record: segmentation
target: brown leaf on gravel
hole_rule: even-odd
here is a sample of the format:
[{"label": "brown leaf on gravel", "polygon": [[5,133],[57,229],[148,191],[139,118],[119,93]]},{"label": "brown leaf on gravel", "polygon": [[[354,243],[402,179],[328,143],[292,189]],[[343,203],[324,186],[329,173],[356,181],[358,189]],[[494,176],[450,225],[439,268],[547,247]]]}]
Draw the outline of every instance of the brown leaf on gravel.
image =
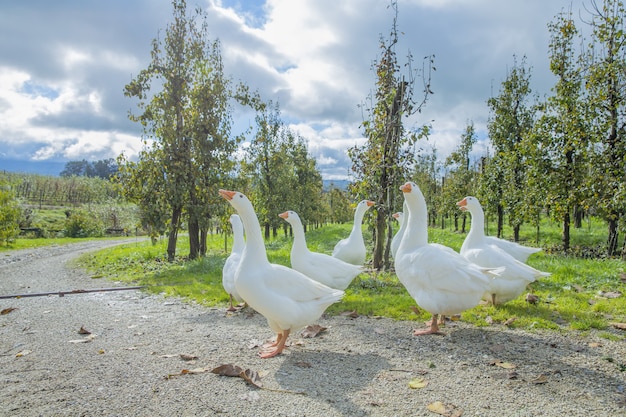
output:
[{"label": "brown leaf on gravel", "polygon": [[247,369],[240,373],[240,377],[242,378],[248,383],[256,387],[261,388],[262,386],[261,381],[260,383],[260,378],[257,372],[250,369]]},{"label": "brown leaf on gravel", "polygon": [[344,312],[340,314],[343,316],[344,316],[352,318],[358,318],[359,316],[359,315],[356,310],[352,310],[354,311]]},{"label": "brown leaf on gravel", "polygon": [[185,375],[194,374],[199,374],[204,373],[210,371],[210,369],[208,368],[195,368],[195,369],[188,370],[190,369],[184,369],[180,372],[176,374],[169,374],[164,378],[166,379],[170,379],[174,377]]},{"label": "brown leaf on gravel", "polygon": [[463,411],[454,405],[448,404],[444,404],[440,401],[436,401],[427,405],[427,409],[432,412],[446,417],[459,417],[463,415]]},{"label": "brown leaf on gravel", "polygon": [[622,330],[626,330],[626,323],[623,323],[613,322],[611,323],[610,323],[614,328]]},{"label": "brown leaf on gravel", "polygon": [[230,364],[225,364],[220,366],[219,366],[211,370],[212,373],[217,374],[223,376],[235,377],[240,375],[243,371],[244,370],[240,367],[236,365]]},{"label": "brown leaf on gravel", "polygon": [[78,332],[79,334],[83,335],[87,335],[91,334],[91,332],[87,330],[83,327],[81,325],[81,327]]},{"label": "brown leaf on gravel", "polygon": [[10,308],[6,308],[0,311],[0,315],[6,315],[18,309],[19,308],[12,307],[8,307]]},{"label": "brown leaf on gravel", "polygon": [[548,382],[548,379],[546,375],[544,374],[540,374],[539,376],[532,380],[530,381],[534,384],[544,384]]},{"label": "brown leaf on gravel", "polygon": [[211,370],[211,372],[222,376],[235,377],[239,377],[243,379],[248,383],[259,388],[263,387],[259,379],[261,379],[257,372],[250,369],[243,370],[242,368],[236,365],[230,364],[226,364],[217,367]]},{"label": "brown leaf on gravel", "polygon": [[311,368],[312,366],[309,362],[301,361],[297,362],[294,365],[301,368]]},{"label": "brown leaf on gravel", "polygon": [[198,357],[194,355],[184,354],[180,354],[180,358],[185,361],[190,361],[198,359]]},{"label": "brown leaf on gravel", "polygon": [[328,329],[327,328],[316,324],[314,325],[310,325],[305,328],[301,333],[302,337],[307,338],[312,338],[317,336],[321,333]]},{"label": "brown leaf on gravel", "polygon": [[490,365],[495,366],[493,365],[500,367],[504,369],[512,369],[516,368],[516,365],[513,364],[508,362],[503,362],[499,360],[495,360],[491,362]]}]

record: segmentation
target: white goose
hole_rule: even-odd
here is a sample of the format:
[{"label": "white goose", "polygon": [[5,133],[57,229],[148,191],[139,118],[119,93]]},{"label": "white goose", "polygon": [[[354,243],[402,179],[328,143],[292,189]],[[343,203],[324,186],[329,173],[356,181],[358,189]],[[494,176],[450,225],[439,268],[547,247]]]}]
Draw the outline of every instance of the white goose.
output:
[{"label": "white goose", "polygon": [[[472,222],[469,233],[471,234],[473,229],[475,235],[479,235],[483,236],[485,242],[496,246],[508,253],[516,259],[522,262],[526,262],[530,255],[541,251],[541,248],[523,246],[518,243],[492,236],[486,236],[484,233],[484,212],[476,199],[481,211],[476,210],[476,212],[472,214]],[[462,210],[466,202],[466,198],[456,203]],[[468,198],[476,198],[474,197],[465,197]]]},{"label": "white goose", "polygon": [[365,263],[366,251],[361,228],[364,215],[367,210],[374,205],[374,202],[369,200],[363,200],[358,203],[356,208],[352,230],[348,238],[340,240],[335,246],[332,253],[332,256],[352,264],[361,266]]},{"label": "white goose", "polygon": [[311,252],[307,247],[304,229],[299,215],[293,211],[287,211],[278,215],[292,225],[294,236],[291,252],[291,264],[292,268],[325,285],[336,289],[345,290],[356,276],[362,272],[362,267],[345,262],[339,259],[323,253]]},{"label": "white goose", "polygon": [[414,331],[414,335],[433,334],[440,334],[437,319],[439,315],[449,315],[458,314],[477,305],[488,288],[490,281],[502,270],[480,267],[468,261],[453,249],[436,243],[428,243],[427,216],[426,202],[420,189],[415,183],[407,182],[402,187],[408,211],[407,226],[395,259],[395,268],[398,278],[421,308],[433,315],[429,329]]},{"label": "white goose", "polygon": [[406,223],[405,221],[406,217],[405,212],[407,211],[406,206],[406,201],[403,205],[403,211],[395,213],[392,216],[398,221],[399,225],[399,229],[394,236],[391,243],[391,247],[392,255],[395,259],[397,252],[399,246],[403,236],[406,229]]},{"label": "white goose", "polygon": [[260,352],[259,357],[266,358],[276,356],[282,352],[290,332],[298,330],[316,321],[330,305],[341,300],[344,294],[341,290],[332,289],[309,278],[304,274],[282,265],[272,264],[268,260],[258,219],[250,201],[244,194],[235,191],[219,190],[219,194],[229,202],[237,211],[243,223],[246,234],[246,243],[235,278],[235,288],[244,301],[252,308],[265,317],[271,329],[277,334],[276,341]]},{"label": "white goose", "polygon": [[225,262],[222,273],[222,283],[225,290],[229,295],[230,298],[228,311],[235,311],[236,309],[233,305],[233,298],[238,302],[242,300],[235,287],[235,273],[240,261],[245,245],[243,224],[240,218],[237,214],[232,214],[229,219],[233,230],[233,244],[231,252]]},{"label": "white goose", "polygon": [[483,298],[493,304],[500,304],[516,298],[526,289],[527,285],[539,278],[550,276],[551,274],[537,270],[520,261],[495,244],[484,235],[484,215],[483,210],[477,198],[469,196],[456,203],[461,210],[470,212],[472,219],[469,233],[463,243],[460,251],[461,255],[470,261],[484,267],[495,267],[502,266],[506,269],[500,276],[490,282],[490,288]]}]

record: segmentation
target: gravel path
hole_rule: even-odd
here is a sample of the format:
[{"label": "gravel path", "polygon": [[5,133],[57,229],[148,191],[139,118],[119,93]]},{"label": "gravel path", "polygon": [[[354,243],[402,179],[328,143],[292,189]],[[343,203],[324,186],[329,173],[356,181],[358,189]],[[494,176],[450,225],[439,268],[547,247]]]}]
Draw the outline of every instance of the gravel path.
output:
[{"label": "gravel path", "polygon": [[[437,416],[430,410],[440,403],[447,407],[447,415],[480,416],[626,416],[625,371],[619,369],[626,363],[626,341],[612,342],[592,334],[517,331],[499,325],[480,329],[457,321],[446,326],[447,336],[412,337],[412,329],[422,323],[362,317],[323,317],[318,324],[328,329],[313,339],[295,335],[291,346],[279,357],[263,360],[257,358],[258,344],[272,335],[263,318],[246,310],[228,315],[224,309],[208,308],[133,290],[0,300],[0,310],[16,308],[0,317],[0,415],[5,416],[376,416]],[[117,283],[89,278],[84,271],[69,268],[66,263],[83,252],[119,242],[108,241],[0,254],[0,295],[109,287]],[[210,370],[224,364],[233,364],[258,373],[262,389],[251,385],[241,378],[216,375]],[[91,331],[91,335],[78,334],[81,328]]]}]

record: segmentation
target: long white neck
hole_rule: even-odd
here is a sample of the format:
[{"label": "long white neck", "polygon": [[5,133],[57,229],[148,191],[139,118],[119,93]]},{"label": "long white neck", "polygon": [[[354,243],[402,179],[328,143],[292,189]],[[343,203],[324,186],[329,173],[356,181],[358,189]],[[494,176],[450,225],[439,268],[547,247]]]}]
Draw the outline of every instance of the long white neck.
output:
[{"label": "long white neck", "polygon": [[468,210],[471,214],[471,223],[470,230],[468,234],[468,237],[479,239],[484,237],[484,212],[481,206],[471,206]]},{"label": "long white neck", "polygon": [[245,207],[241,207],[238,211],[244,226],[246,234],[246,243],[243,254],[243,258],[255,261],[264,261],[268,263],[265,245],[263,239],[259,222],[251,204],[247,204]]},{"label": "long white neck", "polygon": [[355,213],[354,220],[354,221],[351,233],[351,235],[362,237],[362,224],[366,209],[365,211],[360,205]]},{"label": "long white neck", "polygon": [[427,208],[425,200],[420,190],[409,193],[405,193],[405,197],[407,204],[407,209],[408,215],[405,221],[406,227],[403,238],[400,244],[398,251],[400,253],[407,249],[428,245],[427,214]]},{"label": "long white neck", "polygon": [[306,241],[304,229],[302,223],[298,220],[292,219],[289,223],[291,224],[294,236],[293,246],[292,247],[292,251],[296,250],[302,252],[308,251],[307,244],[306,246]]},{"label": "long white neck", "polygon": [[244,250],[245,246],[244,231],[243,225],[240,218],[236,218],[231,222],[233,230],[233,243],[232,252],[240,253]]}]

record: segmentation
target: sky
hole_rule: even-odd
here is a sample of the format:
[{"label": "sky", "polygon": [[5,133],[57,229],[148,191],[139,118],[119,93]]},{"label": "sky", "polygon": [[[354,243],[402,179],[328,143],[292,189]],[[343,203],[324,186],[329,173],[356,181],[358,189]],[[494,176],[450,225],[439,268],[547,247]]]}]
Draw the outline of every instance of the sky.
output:
[{"label": "sky", "polygon": [[[141,149],[142,126],[128,119],[129,111],[138,113],[135,101],[123,95],[123,89],[150,61],[151,44],[172,20],[172,5],[170,0],[7,0],[0,2],[0,170],[4,160],[47,163],[115,158],[122,152],[132,159]],[[243,81],[264,98],[279,103],[283,122],[309,141],[309,149],[325,179],[350,179],[350,164],[346,149],[364,143],[361,108],[376,85],[372,65],[380,54],[379,40],[389,36],[394,16],[388,0],[186,0],[189,14],[199,6],[207,12],[210,39],[220,39],[225,72],[236,82]],[[410,130],[429,123],[432,128],[430,139],[421,146],[429,151],[435,149],[442,160],[456,147],[469,122],[473,123],[479,140],[474,149],[474,156],[487,152],[487,122],[489,117],[488,98],[497,94],[511,67],[524,56],[531,71],[531,88],[541,96],[549,94],[554,82],[548,63],[549,32],[547,26],[561,11],[572,10],[575,18],[586,15],[583,7],[590,0],[398,0],[398,30],[401,36],[396,51],[400,65],[406,63],[409,52],[414,57],[413,68],[422,69],[422,57],[433,55],[435,70],[431,75],[432,94],[420,113],[405,124]],[[236,114],[235,134],[254,123],[253,115]]]}]

